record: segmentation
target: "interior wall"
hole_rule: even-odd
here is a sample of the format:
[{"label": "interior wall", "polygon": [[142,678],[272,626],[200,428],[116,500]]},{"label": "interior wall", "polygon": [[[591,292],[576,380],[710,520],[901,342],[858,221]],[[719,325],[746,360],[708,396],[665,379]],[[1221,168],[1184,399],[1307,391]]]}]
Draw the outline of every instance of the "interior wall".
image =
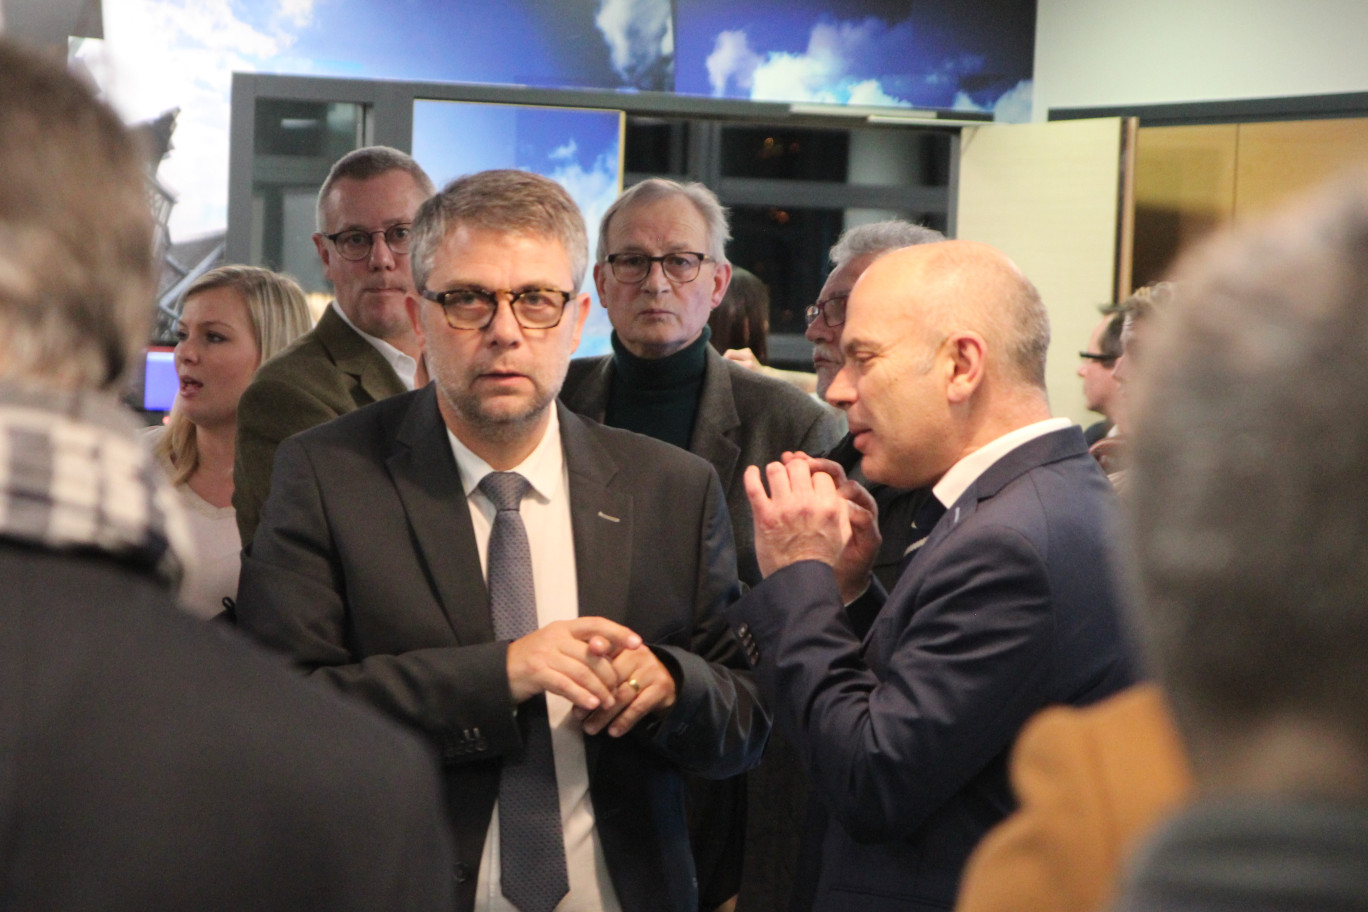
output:
[{"label": "interior wall", "polygon": [[1368,92],[1368,70],[1363,61],[1363,35],[1368,33],[1368,2],[1357,0],[1169,0],[1038,0],[1034,79],[1033,119],[1045,121],[1050,108],[1113,106]]}]

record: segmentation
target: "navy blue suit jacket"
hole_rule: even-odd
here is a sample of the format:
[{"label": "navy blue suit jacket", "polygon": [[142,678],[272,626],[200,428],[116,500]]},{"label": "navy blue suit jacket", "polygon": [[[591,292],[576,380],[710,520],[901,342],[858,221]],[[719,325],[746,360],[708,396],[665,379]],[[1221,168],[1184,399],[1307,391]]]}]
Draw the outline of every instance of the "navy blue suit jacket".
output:
[{"label": "navy blue suit jacket", "polygon": [[952,907],[964,862],[979,838],[1014,807],[1006,766],[1007,754],[1025,720],[1046,704],[1088,704],[1132,683],[1132,663],[1123,636],[1111,551],[1114,499],[1108,480],[1088,454],[1078,428],[1048,433],[1013,450],[988,469],[951,505],[890,593],[862,642],[849,623],[830,567],[816,561],[801,562],[777,572],[732,607],[731,616],[778,724],[795,743],[829,819],[820,828],[820,863],[804,895],[820,910],[926,910]]}]

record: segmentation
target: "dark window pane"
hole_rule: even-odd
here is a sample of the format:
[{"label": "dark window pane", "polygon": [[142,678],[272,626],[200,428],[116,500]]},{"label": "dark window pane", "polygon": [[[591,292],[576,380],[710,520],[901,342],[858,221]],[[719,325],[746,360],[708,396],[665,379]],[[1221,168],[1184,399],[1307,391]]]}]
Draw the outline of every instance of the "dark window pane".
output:
[{"label": "dark window pane", "polygon": [[849,157],[849,134],[845,131],[781,128],[727,127],[722,130],[721,149],[721,172],[724,177],[736,177],[841,182],[846,181]]}]

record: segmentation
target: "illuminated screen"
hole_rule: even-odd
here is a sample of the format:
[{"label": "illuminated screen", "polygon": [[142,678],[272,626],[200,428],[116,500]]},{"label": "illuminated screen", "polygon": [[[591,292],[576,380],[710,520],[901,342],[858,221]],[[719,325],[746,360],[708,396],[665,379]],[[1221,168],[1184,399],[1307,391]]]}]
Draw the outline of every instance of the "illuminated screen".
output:
[{"label": "illuminated screen", "polygon": [[150,412],[156,411],[165,412],[170,411],[179,387],[178,379],[174,364],[174,353],[171,347],[152,347],[147,350],[145,359],[143,409]]}]

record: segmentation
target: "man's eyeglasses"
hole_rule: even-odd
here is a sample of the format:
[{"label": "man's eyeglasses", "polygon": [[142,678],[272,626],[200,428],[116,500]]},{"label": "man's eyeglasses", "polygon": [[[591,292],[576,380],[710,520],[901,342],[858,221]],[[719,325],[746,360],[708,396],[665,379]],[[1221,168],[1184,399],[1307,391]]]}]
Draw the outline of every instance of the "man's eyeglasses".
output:
[{"label": "man's eyeglasses", "polygon": [[664,274],[670,281],[681,284],[689,283],[698,277],[702,263],[710,259],[704,252],[679,251],[659,256],[650,256],[640,253],[618,253],[606,257],[614,278],[621,282],[631,284],[645,281],[653,264],[660,263]]},{"label": "man's eyeglasses", "polygon": [[841,326],[845,321],[848,294],[838,294],[817,302],[807,307],[804,314],[805,324],[810,326],[821,316],[826,326],[831,327]]},{"label": "man's eyeglasses", "polygon": [[462,330],[483,330],[492,324],[501,298],[508,295],[512,312],[517,323],[522,329],[549,329],[558,326],[568,302],[576,295],[573,291],[534,288],[520,291],[506,290],[488,290],[477,287],[460,287],[440,292],[424,290],[421,296],[442,306],[446,321],[451,328]]},{"label": "man's eyeglasses", "polygon": [[375,235],[383,235],[386,244],[392,253],[398,255],[408,255],[412,238],[412,228],[410,223],[399,223],[384,229],[377,229],[369,231],[361,229],[349,229],[322,236],[333,242],[342,258],[352,261],[366,260],[371,254]]},{"label": "man's eyeglasses", "polygon": [[1080,358],[1097,362],[1103,366],[1108,367],[1112,366],[1117,359],[1117,356],[1113,356],[1103,353],[1084,351],[1080,351],[1078,354]]}]

